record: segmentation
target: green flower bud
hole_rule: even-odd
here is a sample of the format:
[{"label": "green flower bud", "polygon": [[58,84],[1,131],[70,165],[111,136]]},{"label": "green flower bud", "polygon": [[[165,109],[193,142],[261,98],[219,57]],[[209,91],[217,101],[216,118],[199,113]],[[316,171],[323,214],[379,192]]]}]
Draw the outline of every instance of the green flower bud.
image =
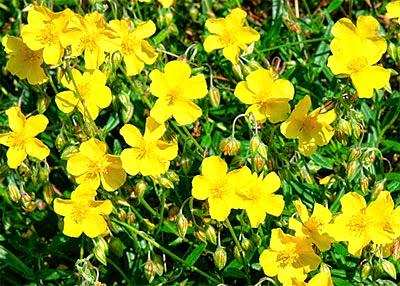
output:
[{"label": "green flower bud", "polygon": [[217,237],[215,228],[211,225],[208,225],[206,229],[206,232],[205,232],[208,242],[209,240],[212,244],[216,245],[217,243]]},{"label": "green flower bud", "polygon": [[100,236],[93,239],[94,247],[93,252],[97,260],[103,264],[103,265],[107,265],[107,264],[108,244],[103,237]]},{"label": "green flower bud", "polygon": [[220,246],[219,246],[214,253],[213,256],[215,266],[220,270],[224,268],[226,264],[227,260],[227,254],[224,248]]},{"label": "green flower bud", "polygon": [[15,183],[13,182],[8,184],[8,192],[9,196],[12,201],[18,203],[21,198],[21,194],[19,189]]},{"label": "green flower bud", "polygon": [[176,220],[177,230],[180,237],[183,238],[185,237],[188,227],[188,222],[185,216],[181,213],[179,213]]}]

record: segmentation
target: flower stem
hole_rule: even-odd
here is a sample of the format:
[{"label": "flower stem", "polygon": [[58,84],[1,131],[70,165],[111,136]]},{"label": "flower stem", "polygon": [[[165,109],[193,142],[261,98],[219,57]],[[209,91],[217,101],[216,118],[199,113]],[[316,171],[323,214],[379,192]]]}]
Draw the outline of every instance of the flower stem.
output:
[{"label": "flower stem", "polygon": [[221,282],[219,279],[212,276],[194,266],[188,265],[188,264],[185,260],[178,256],[173,253],[173,252],[161,245],[157,242],[151,237],[144,232],[139,230],[136,228],[126,223],[113,219],[114,222],[120,225],[125,227],[126,229],[139,236],[146,240],[148,243],[157,248],[169,256],[176,261],[180,262],[181,263],[186,267],[194,271],[200,275],[206,278],[210,281],[215,284],[217,284]]}]

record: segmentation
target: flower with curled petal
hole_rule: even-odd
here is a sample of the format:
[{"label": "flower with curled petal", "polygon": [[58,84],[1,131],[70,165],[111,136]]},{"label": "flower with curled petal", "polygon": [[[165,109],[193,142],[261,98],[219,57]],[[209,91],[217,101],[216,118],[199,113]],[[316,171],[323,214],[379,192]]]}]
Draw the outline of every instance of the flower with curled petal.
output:
[{"label": "flower with curled petal", "polygon": [[26,119],[26,118],[22,113],[19,107],[10,107],[6,112],[11,130],[11,132],[0,134],[0,144],[10,147],[7,152],[7,162],[10,168],[17,168],[25,159],[29,155],[43,161],[48,156],[50,152],[48,147],[42,143],[39,139],[35,138],[38,134],[44,131],[48,125],[48,121],[47,117],[41,114],[32,116]]}]

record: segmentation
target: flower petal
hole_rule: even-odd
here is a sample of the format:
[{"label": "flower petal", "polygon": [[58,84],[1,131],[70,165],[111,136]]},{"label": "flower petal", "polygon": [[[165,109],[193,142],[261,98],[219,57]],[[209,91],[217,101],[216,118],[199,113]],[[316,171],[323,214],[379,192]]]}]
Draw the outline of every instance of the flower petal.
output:
[{"label": "flower petal", "polygon": [[100,215],[95,214],[91,214],[86,217],[82,223],[83,231],[88,237],[93,238],[108,233],[108,229],[107,224],[104,218]]},{"label": "flower petal", "polygon": [[107,161],[111,164],[106,168],[105,172],[101,172],[101,179],[102,185],[105,189],[107,191],[113,191],[121,187],[125,182],[127,177],[126,173],[123,169],[121,160],[118,156],[106,155],[107,159]]},{"label": "flower petal", "polygon": [[44,47],[43,52],[43,58],[45,63],[51,65],[56,65],[60,62],[62,55],[63,57],[64,50],[60,43],[54,43],[56,44],[51,44],[47,46]]},{"label": "flower petal", "polygon": [[24,128],[25,135],[28,137],[34,137],[43,132],[46,128],[49,122],[46,116],[40,114],[38,115],[30,116],[26,121]]},{"label": "flower petal", "polygon": [[25,124],[26,119],[25,118],[19,107],[12,107],[6,110],[6,112],[7,118],[8,116],[9,125],[12,131],[16,131],[17,132],[22,130]]},{"label": "flower petal", "polygon": [[202,109],[191,101],[189,100],[178,100],[173,106],[173,113],[172,115],[175,119],[179,125],[185,125],[190,124],[197,120],[202,114]]},{"label": "flower petal", "polygon": [[222,40],[220,36],[216,35],[210,35],[206,37],[203,44],[204,50],[208,53],[209,53],[215,50],[224,48],[226,45],[224,41]]},{"label": "flower petal", "polygon": [[29,155],[39,159],[40,160],[44,160],[48,155],[49,157],[50,151],[49,149],[43,142],[36,138],[30,138],[26,143],[26,147],[25,145],[26,151],[26,153]]},{"label": "flower petal", "polygon": [[240,51],[239,47],[236,45],[231,44],[223,48],[223,53],[224,57],[228,59],[231,63],[236,65],[238,62],[239,55]]},{"label": "flower petal", "polygon": [[79,153],[73,155],[68,159],[67,164],[67,172],[74,176],[79,176],[89,171],[89,167],[91,163],[91,161],[88,157],[83,154],[79,152]]},{"label": "flower petal", "polygon": [[351,77],[352,81],[357,91],[360,98],[372,98],[374,89],[378,90],[384,87],[389,83],[390,75],[390,71],[379,66],[372,66],[364,68],[362,71],[352,74]]},{"label": "flower petal", "polygon": [[80,223],[76,223],[72,217],[68,216],[67,215],[64,219],[64,223],[63,234],[67,236],[76,238],[80,236],[82,234],[83,230],[83,225]]},{"label": "flower petal", "polygon": [[120,129],[120,133],[123,137],[126,143],[132,147],[138,147],[142,145],[143,143],[143,138],[138,128],[130,124],[126,124]]},{"label": "flower petal", "polygon": [[137,158],[139,154],[138,155],[138,150],[135,148],[127,148],[122,151],[120,155],[121,160],[123,169],[130,175],[133,176],[139,173],[140,169],[140,162]]},{"label": "flower petal", "polygon": [[183,97],[187,99],[198,99],[202,98],[206,96],[208,92],[206,80],[205,81],[204,75],[196,75],[187,80],[184,84],[183,93]]},{"label": "flower petal", "polygon": [[57,94],[55,100],[57,106],[61,111],[65,113],[69,113],[73,111],[80,100],[75,96],[74,92],[70,91],[64,91]]},{"label": "flower petal", "polygon": [[22,164],[22,163],[25,159],[27,155],[25,150],[24,148],[10,147],[7,152],[6,154],[8,159],[7,163],[10,168],[15,169]]}]

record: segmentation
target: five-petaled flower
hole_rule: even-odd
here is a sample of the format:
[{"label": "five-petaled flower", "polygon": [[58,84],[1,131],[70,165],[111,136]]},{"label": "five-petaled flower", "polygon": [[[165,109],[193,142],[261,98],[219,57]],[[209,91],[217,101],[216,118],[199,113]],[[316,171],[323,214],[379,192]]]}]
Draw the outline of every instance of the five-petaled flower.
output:
[{"label": "five-petaled flower", "polygon": [[334,129],[329,125],[337,118],[334,109],[324,113],[321,112],[321,108],[316,109],[310,113],[308,113],[311,106],[311,100],[309,96],[305,96],[295,107],[287,120],[281,124],[280,129],[282,134],[286,137],[292,139],[299,139],[299,149],[300,153],[306,156],[312,155],[316,150],[318,146],[322,146],[328,144],[334,134]]},{"label": "five-petaled flower", "polygon": [[63,232],[66,236],[75,237],[79,237],[83,233],[91,238],[107,234],[109,231],[104,217],[110,214],[112,210],[112,204],[110,200],[100,201],[95,200],[96,191],[87,185],[80,185],[72,192],[70,201],[58,198],[54,199],[54,211],[58,214],[65,217],[64,222]]},{"label": "five-petaled flower", "polygon": [[128,20],[111,20],[109,25],[119,36],[119,50],[123,56],[126,67],[126,72],[127,76],[131,76],[139,74],[144,68],[144,64],[153,64],[158,56],[154,49],[145,39],[154,34],[156,30],[155,24],[150,20],[146,22],[140,23],[135,27],[133,29],[132,23]]},{"label": "five-petaled flower", "polygon": [[319,249],[321,251],[325,251],[329,250],[331,245],[335,240],[327,234],[325,228],[330,223],[332,219],[332,215],[329,209],[317,203],[314,203],[314,208],[313,212],[310,216],[306,207],[299,199],[293,202],[295,206],[300,219],[300,221],[296,219],[292,218],[289,219],[289,228],[295,231],[295,235],[297,236],[309,238]]},{"label": "five-petaled flower", "polygon": [[246,18],[246,12],[239,8],[234,8],[231,13],[224,18],[208,19],[205,25],[206,27],[212,35],[207,36],[203,44],[205,51],[209,53],[210,52],[217,49],[223,49],[223,53],[224,57],[234,64],[237,64],[239,56],[240,50],[247,50],[249,44],[253,43],[259,40],[260,36],[258,32],[252,28],[243,26]]},{"label": "five-petaled flower", "polygon": [[377,244],[388,244],[393,242],[400,234],[400,207],[394,209],[394,204],[392,199],[390,193],[386,191],[382,191],[378,196],[376,200],[371,203],[367,206],[366,202],[362,196],[354,192],[345,194],[340,200],[342,208],[342,213],[337,216],[332,224],[326,227],[327,233],[333,237],[336,241],[348,241],[348,252],[355,256],[360,257],[364,247],[368,245],[371,241]]},{"label": "five-petaled flower", "polygon": [[53,65],[59,64],[64,53],[64,48],[61,42],[61,37],[66,30],[68,22],[73,18],[74,14],[71,10],[66,9],[61,12],[55,13],[43,6],[34,6],[29,9],[28,16],[28,24],[22,27],[21,35],[24,42],[30,49],[37,51],[39,50],[43,52],[43,58],[46,64]]},{"label": "five-petaled flower", "polygon": [[328,66],[335,75],[342,75],[350,77],[355,88],[360,98],[372,98],[374,89],[380,89],[389,84],[390,71],[376,64],[385,52],[387,48],[386,40],[378,34],[379,22],[371,16],[359,16],[357,19],[357,27],[349,19],[345,18],[340,19],[332,28],[332,33],[334,37],[330,45],[331,50],[333,55],[328,58]]},{"label": "five-petaled flower", "polygon": [[400,18],[400,0],[396,0],[396,1],[389,2],[386,6],[386,7],[387,12],[386,17],[393,19],[391,18]]},{"label": "five-petaled flower", "polygon": [[68,159],[67,166],[67,171],[75,177],[78,184],[88,184],[90,188],[97,189],[101,185],[108,191],[114,191],[123,185],[126,179],[126,173],[123,169],[120,157],[118,156],[107,154],[107,144],[95,138],[91,138],[91,139],[81,144],[79,148],[79,152],[74,154]]},{"label": "five-petaled flower", "polygon": [[158,98],[151,110],[150,114],[158,123],[163,123],[171,117],[174,117],[179,125],[186,125],[192,123],[202,115],[202,109],[191,101],[194,99],[199,99],[204,97],[208,94],[207,85],[204,76],[202,75],[191,76],[191,68],[186,62],[177,60],[166,63],[163,73],[156,69],[151,72],[149,76],[152,81],[150,87],[150,92]]},{"label": "five-petaled flower", "polygon": [[43,62],[42,50],[33,51],[23,42],[21,38],[6,35],[2,41],[5,51],[9,56],[6,67],[11,73],[17,76],[21,79],[27,79],[29,83],[33,85],[37,84],[41,84],[47,81],[48,79],[41,66]]},{"label": "five-petaled flower", "polygon": [[252,173],[248,167],[242,167],[241,169],[231,172],[233,177],[233,181],[237,182],[235,189],[234,187],[235,193],[234,208],[245,209],[250,221],[251,227],[256,228],[264,221],[267,213],[277,217],[282,213],[284,206],[284,200],[282,195],[273,194],[280,188],[281,183],[280,179],[275,172],[271,172],[264,177],[262,173],[259,177],[256,173]]},{"label": "five-petaled flower", "polygon": [[121,128],[120,132],[124,139],[131,148],[124,149],[120,155],[123,167],[128,174],[133,175],[140,173],[144,176],[156,176],[165,173],[168,169],[171,161],[177,156],[178,148],[177,142],[169,143],[160,139],[166,131],[165,125],[157,123],[153,118],[148,117],[146,121],[146,128],[143,136],[138,128],[130,124],[126,124]]},{"label": "five-petaled flower", "polygon": [[39,139],[35,138],[37,135],[45,130],[48,124],[48,119],[43,114],[31,116],[26,119],[19,107],[11,107],[6,112],[9,122],[11,132],[0,134],[0,144],[10,147],[7,152],[7,162],[10,168],[17,168],[25,159],[29,155],[43,161],[49,154],[50,152],[48,147],[42,143]]},{"label": "five-petaled flower", "polygon": [[84,115],[86,119],[90,118],[94,120],[98,116],[100,109],[108,107],[111,103],[112,98],[111,91],[106,85],[107,78],[105,74],[98,70],[91,72],[84,72],[82,75],[80,71],[73,69],[70,74],[73,78],[67,78],[67,75],[64,75],[60,82],[70,90],[61,92],[56,95],[55,102],[60,110],[66,113],[70,113],[77,107],[80,113]]},{"label": "five-petaled flower", "polygon": [[266,275],[272,277],[277,276],[279,281],[283,283],[290,283],[293,278],[302,281],[305,279],[305,274],[317,268],[321,260],[319,256],[315,254],[314,250],[312,248],[310,240],[303,237],[297,237],[285,234],[280,228],[276,229],[273,229],[271,233],[270,247],[262,252],[260,256],[260,263]]},{"label": "five-petaled flower", "polygon": [[242,81],[238,83],[235,89],[234,93],[243,103],[252,105],[247,109],[246,113],[252,113],[257,121],[264,122],[267,118],[271,123],[276,123],[285,120],[289,116],[290,110],[290,106],[288,102],[293,99],[294,93],[294,88],[290,81],[283,79],[275,79],[275,72],[271,69],[268,70],[264,69],[260,69],[250,73],[246,78],[246,81]]}]

